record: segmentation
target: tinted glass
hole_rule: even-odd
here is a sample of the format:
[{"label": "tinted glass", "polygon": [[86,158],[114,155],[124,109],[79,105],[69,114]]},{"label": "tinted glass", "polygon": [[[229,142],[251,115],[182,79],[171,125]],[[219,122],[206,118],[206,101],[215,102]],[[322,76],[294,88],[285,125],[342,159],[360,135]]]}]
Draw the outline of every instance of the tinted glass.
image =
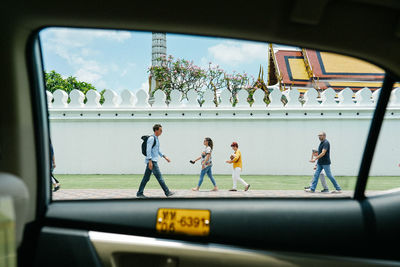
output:
[{"label": "tinted glass", "polygon": [[[202,37],[164,33],[60,28],[47,28],[40,33],[45,68],[51,136],[54,152],[54,199],[133,198],[137,196],[165,197],[172,191],[177,198],[218,197],[347,197],[352,196],[370,123],[384,75],[384,70],[355,58],[322,51],[283,45],[230,39]],[[382,170],[388,171],[384,157],[377,156],[374,163]],[[384,176],[381,180],[393,187],[393,178]],[[379,191],[387,188],[372,185],[370,189]],[[160,130],[152,131],[155,124],[161,124]],[[142,136],[150,136],[143,147]],[[392,172],[381,174],[394,175],[395,167]],[[319,181],[312,182],[315,175]],[[389,145],[385,149],[396,149]]]}]

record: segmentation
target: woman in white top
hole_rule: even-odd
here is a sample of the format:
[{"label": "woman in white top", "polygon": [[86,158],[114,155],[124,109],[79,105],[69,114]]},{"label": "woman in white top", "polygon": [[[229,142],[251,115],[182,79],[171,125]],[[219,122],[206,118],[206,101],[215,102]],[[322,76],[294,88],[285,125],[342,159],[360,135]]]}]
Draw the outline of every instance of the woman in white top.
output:
[{"label": "woman in white top", "polygon": [[211,155],[213,147],[213,142],[210,137],[206,137],[204,140],[203,144],[205,145],[205,148],[200,157],[199,157],[193,161],[189,161],[193,164],[197,161],[201,159],[202,168],[198,184],[195,188],[192,188],[193,191],[198,191],[203,181],[205,174],[207,174],[214,186],[215,187],[211,190],[213,191],[217,191],[218,189],[214,178],[213,178],[211,169],[212,167],[212,157]]}]

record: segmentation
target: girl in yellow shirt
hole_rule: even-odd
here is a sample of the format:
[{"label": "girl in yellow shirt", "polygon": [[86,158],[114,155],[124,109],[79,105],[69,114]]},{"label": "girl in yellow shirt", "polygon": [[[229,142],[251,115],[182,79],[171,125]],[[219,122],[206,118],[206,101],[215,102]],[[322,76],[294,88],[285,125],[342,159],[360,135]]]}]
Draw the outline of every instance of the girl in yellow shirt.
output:
[{"label": "girl in yellow shirt", "polygon": [[248,191],[250,185],[245,182],[240,176],[240,173],[242,169],[242,162],[241,153],[239,149],[238,148],[238,143],[234,141],[231,145],[232,149],[234,150],[234,154],[230,156],[230,160],[226,161],[226,163],[233,163],[233,172],[232,176],[233,182],[233,188],[228,191],[237,191],[237,181],[240,181],[245,187],[244,191]]}]

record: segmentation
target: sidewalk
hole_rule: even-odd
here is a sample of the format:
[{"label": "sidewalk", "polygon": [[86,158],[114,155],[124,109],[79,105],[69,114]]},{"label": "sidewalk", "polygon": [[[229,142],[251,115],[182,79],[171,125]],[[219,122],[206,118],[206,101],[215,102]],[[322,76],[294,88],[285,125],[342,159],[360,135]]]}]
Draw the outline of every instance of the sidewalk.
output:
[{"label": "sidewalk", "polygon": [[[354,191],[344,191],[341,193],[322,193],[318,192],[312,193],[307,193],[302,190],[250,190],[246,192],[243,191],[231,192],[227,190],[220,190],[216,192],[211,191],[201,190],[196,192],[191,190],[172,190],[176,193],[170,198],[348,198],[353,196]],[[58,191],[53,193],[53,200],[67,200],[90,199],[119,199],[136,198],[137,189],[61,189]],[[146,189],[144,193],[148,198],[166,198],[162,190],[160,189]],[[370,190],[367,195],[372,195],[376,193],[383,192],[381,191],[372,192]]]}]

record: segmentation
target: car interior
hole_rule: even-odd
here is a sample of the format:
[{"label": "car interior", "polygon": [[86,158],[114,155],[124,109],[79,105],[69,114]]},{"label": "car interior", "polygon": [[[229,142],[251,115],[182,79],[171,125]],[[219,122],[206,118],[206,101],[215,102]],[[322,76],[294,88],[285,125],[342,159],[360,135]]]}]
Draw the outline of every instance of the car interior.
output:
[{"label": "car interior", "polygon": [[[400,192],[395,190],[389,193],[371,196],[365,194],[374,154],[394,84],[400,81],[400,2],[389,0],[308,1],[304,0],[231,3],[206,1],[199,3],[118,0],[110,2],[62,0],[56,2],[34,1],[5,1],[2,6],[1,27],[2,87],[0,93],[0,233],[4,233],[0,242],[3,249],[0,255],[0,266],[282,266],[391,266],[400,265],[398,242],[400,235]],[[166,32],[278,43],[347,55],[370,62],[386,71],[361,158],[354,194],[348,198],[235,198],[141,199],[52,201],[49,168],[49,122],[39,32],[46,27],[61,27]],[[188,235],[156,230],[159,210],[169,211],[190,209],[207,211],[209,231],[201,235]]]}]

